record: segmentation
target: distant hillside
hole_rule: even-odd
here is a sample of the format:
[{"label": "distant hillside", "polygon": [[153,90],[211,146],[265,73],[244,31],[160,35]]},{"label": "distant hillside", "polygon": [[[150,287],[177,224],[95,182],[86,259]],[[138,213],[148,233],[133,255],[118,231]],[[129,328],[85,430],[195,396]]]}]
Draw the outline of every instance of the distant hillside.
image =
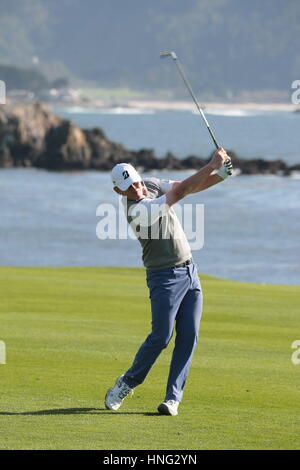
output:
[{"label": "distant hillside", "polygon": [[67,75],[95,81],[99,86],[127,86],[138,89],[172,88],[182,90],[182,86],[171,63],[159,60],[159,50],[175,49],[182,60],[197,91],[227,97],[244,90],[289,90],[293,80],[300,79],[300,55],[299,42],[300,2],[296,0],[253,0],[249,2],[238,0],[156,0],[145,2],[138,0],[51,0],[0,0],[1,13],[0,26],[0,63],[29,67],[34,63],[36,68],[60,76]]}]

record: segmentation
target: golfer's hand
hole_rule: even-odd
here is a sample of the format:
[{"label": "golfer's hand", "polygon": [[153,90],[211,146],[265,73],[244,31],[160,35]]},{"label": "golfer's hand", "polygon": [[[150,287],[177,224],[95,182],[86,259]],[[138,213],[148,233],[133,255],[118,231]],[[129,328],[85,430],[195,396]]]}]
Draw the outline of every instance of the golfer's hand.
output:
[{"label": "golfer's hand", "polygon": [[213,156],[209,164],[214,168],[212,169],[217,169],[221,167],[224,163],[225,165],[226,160],[230,159],[226,152],[223,148],[219,148],[213,155]]},{"label": "golfer's hand", "polygon": [[232,175],[233,170],[233,166],[231,160],[232,159],[228,156],[227,160],[225,162],[219,169],[217,173],[222,179],[226,179],[228,176]]}]

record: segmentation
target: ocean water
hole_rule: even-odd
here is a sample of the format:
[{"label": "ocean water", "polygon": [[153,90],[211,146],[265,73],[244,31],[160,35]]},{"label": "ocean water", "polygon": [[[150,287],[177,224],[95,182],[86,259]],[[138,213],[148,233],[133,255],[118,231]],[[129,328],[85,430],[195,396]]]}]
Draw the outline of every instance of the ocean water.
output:
[{"label": "ocean water", "polygon": [[[118,214],[119,198],[112,190],[109,174],[95,171],[58,173],[35,169],[0,169],[0,266],[142,266],[140,245],[136,239],[99,239],[96,235],[97,224],[103,219],[95,214],[100,204],[111,204]],[[265,176],[238,176],[229,178],[224,182],[201,193],[188,196],[184,201],[189,205],[204,204],[204,248],[193,251],[193,256],[200,272],[235,280],[265,283],[300,284],[300,254],[299,245],[300,223],[300,178],[295,177]],[[153,176],[181,180],[192,172],[153,172]]]},{"label": "ocean water", "polygon": [[[112,190],[109,173],[92,171],[80,172],[49,172],[40,169],[0,169],[0,266],[142,266],[140,245],[136,239],[98,239],[95,233],[101,217],[95,214],[100,204],[111,204],[118,214],[119,198]],[[189,196],[183,202],[187,204],[204,204],[203,248],[192,251],[200,272],[235,280],[265,283],[300,284],[300,176],[295,174],[290,177],[272,176],[235,176],[204,192]],[[56,109],[57,113],[76,122],[83,128],[101,127],[111,139],[120,142],[131,149],[154,148],[156,155],[161,156],[170,150],[179,157],[190,155],[208,156],[213,148],[206,131],[198,115],[188,112],[161,112],[120,109],[107,110],[65,109]],[[213,129],[225,148],[235,150],[240,156],[249,157],[281,158],[290,164],[300,163],[299,148],[299,135],[300,115],[284,112],[271,112],[216,111],[207,114]],[[192,172],[152,172],[153,176],[181,180]],[[194,225],[196,216],[194,214],[189,224]]]},{"label": "ocean water", "polygon": [[[164,156],[168,150],[180,158],[192,155],[207,157],[214,149],[207,130],[199,114],[187,111],[175,112],[155,112],[151,109],[144,111],[140,109],[120,108],[104,110],[99,109],[69,108],[54,108],[55,112],[61,116],[72,120],[83,128],[101,127],[111,140],[122,143],[129,149],[136,150],[143,148],[153,148],[157,157]],[[237,109],[228,110],[208,109],[206,115],[219,143],[227,150],[234,150],[238,156],[246,158],[282,159],[290,165],[300,162],[300,114],[286,111],[261,111]]]}]

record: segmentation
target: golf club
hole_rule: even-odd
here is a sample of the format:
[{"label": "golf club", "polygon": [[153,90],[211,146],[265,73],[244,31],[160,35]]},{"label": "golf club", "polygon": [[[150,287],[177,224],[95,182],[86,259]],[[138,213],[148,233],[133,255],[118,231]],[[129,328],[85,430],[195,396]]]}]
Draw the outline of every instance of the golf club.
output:
[{"label": "golf club", "polygon": [[199,112],[203,119],[208,130],[215,145],[216,149],[220,148],[220,146],[217,141],[211,129],[202,109],[199,104],[194,93],[190,84],[179,62],[176,53],[173,51],[162,51],[164,52],[160,52],[160,57],[163,58],[171,56],[178,70],[178,71],[182,78],[192,98],[196,105]]}]

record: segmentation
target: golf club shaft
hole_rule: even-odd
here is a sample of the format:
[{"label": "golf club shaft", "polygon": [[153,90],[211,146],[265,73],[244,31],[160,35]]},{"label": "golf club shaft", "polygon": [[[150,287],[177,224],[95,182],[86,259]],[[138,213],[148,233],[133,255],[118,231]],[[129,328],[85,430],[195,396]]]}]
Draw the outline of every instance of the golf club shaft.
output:
[{"label": "golf club shaft", "polygon": [[220,148],[220,146],[217,141],[204,114],[204,113],[199,104],[194,93],[190,84],[178,60],[177,56],[174,54],[171,55],[174,61],[178,71],[184,82],[191,96],[196,105],[199,112],[203,119],[208,130],[215,145],[216,149]]}]

